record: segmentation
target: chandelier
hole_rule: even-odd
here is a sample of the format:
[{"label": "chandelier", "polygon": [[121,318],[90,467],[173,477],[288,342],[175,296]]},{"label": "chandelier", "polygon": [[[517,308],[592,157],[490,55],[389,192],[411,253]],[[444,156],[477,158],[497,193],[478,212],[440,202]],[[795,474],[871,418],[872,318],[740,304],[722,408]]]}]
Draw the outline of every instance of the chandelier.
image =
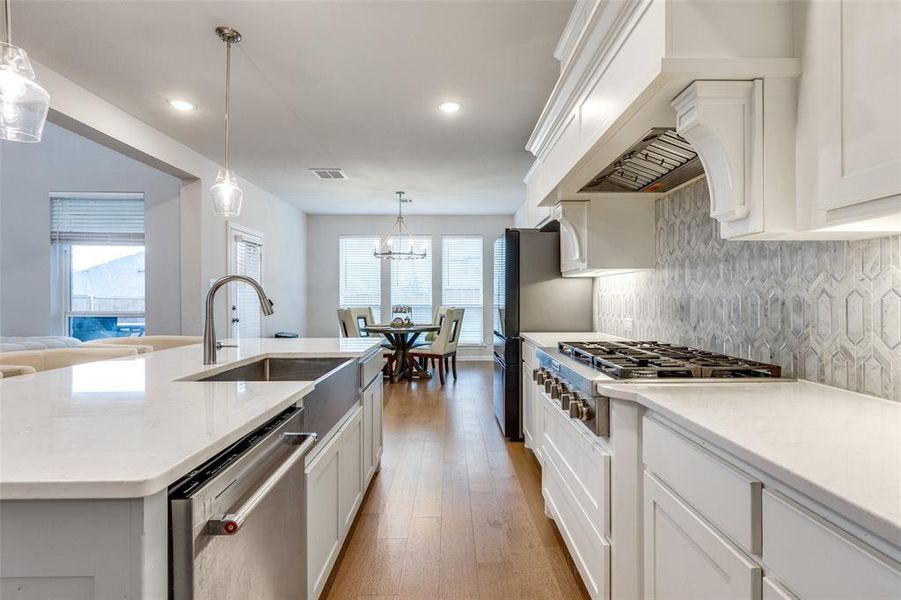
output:
[{"label": "chandelier", "polygon": [[373,253],[374,257],[390,260],[410,260],[426,258],[427,253],[424,246],[417,250],[414,246],[413,237],[405,224],[402,209],[402,204],[413,202],[408,198],[404,198],[404,191],[398,191],[398,214],[396,222],[386,236],[382,237],[380,242],[377,242]]}]

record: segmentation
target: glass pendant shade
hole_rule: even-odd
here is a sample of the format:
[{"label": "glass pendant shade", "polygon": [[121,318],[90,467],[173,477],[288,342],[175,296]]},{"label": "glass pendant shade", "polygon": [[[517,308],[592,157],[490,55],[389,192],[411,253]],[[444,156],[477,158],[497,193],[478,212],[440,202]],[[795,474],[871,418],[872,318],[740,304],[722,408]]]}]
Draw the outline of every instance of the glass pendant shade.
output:
[{"label": "glass pendant shade", "polygon": [[0,139],[21,142],[40,142],[49,107],[49,94],[37,83],[34,71],[27,54],[22,48],[6,43],[0,43]]},{"label": "glass pendant shade", "polygon": [[220,169],[218,173],[216,184],[211,186],[210,191],[212,198],[214,212],[218,215],[225,217],[234,217],[239,215],[242,207],[244,192],[242,188],[238,186],[236,177],[232,171],[225,169]]}]

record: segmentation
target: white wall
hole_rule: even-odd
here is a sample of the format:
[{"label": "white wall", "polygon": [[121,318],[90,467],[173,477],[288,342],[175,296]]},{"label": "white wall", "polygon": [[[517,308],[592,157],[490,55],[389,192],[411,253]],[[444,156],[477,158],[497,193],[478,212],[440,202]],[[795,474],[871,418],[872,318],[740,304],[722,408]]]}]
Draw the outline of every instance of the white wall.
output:
[{"label": "white wall", "polygon": [[[308,215],[307,220],[308,330],[303,332],[305,336],[335,336],[338,331],[336,311],[339,300],[338,260],[339,256],[339,236],[344,235],[384,235],[394,223],[396,217],[384,216]],[[483,327],[490,344],[493,321],[493,241],[503,234],[505,228],[514,226],[512,215],[495,216],[408,216],[404,219],[414,235],[431,235],[433,252],[433,304],[441,303],[441,235],[482,235],[484,239],[483,289],[485,306]],[[461,355],[475,353],[485,357],[491,354],[487,347],[479,351],[461,351]]]},{"label": "white wall", "polygon": [[[181,180],[179,199],[180,305],[182,334],[198,334],[203,329],[203,302],[210,280],[227,273],[226,221],[213,213],[208,189],[216,180],[218,164],[130,115],[58,73],[35,62],[38,79],[51,95],[51,120],[94,141],[173,175]],[[264,320],[264,333],[268,335],[279,330],[303,330],[306,309],[305,270],[305,214],[249,181],[240,179],[245,192],[244,209],[235,222],[263,232],[267,252],[263,285],[276,304],[276,313]],[[217,331],[227,332],[225,294],[221,292],[217,307]],[[240,165],[232,166],[240,175]]]},{"label": "white wall", "polygon": [[4,335],[32,335],[65,334],[59,299],[58,277],[49,236],[49,200],[51,192],[143,192],[145,197],[146,291],[146,319],[148,333],[180,333],[181,327],[179,248],[179,203],[180,183],[178,179],[52,124],[47,124],[41,144],[21,144],[3,142],[0,158],[0,332]]}]

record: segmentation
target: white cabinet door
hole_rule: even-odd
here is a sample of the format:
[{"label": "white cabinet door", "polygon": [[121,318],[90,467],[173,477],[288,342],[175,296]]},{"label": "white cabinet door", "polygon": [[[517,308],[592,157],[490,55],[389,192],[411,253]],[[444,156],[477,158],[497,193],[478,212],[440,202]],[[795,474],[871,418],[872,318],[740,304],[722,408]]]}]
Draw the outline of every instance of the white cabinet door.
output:
[{"label": "white cabinet door", "polygon": [[341,547],[341,531],[339,513],[339,449],[341,440],[339,432],[306,468],[307,521],[307,596],[311,599],[318,598],[328,578],[329,573]]},{"label": "white cabinet door", "polygon": [[532,368],[523,360],[522,369],[522,380],[521,384],[522,390],[522,407],[523,417],[522,422],[524,441],[526,447],[534,450],[536,442],[533,431],[534,416],[535,412],[534,399],[535,395],[534,390],[535,384],[532,380]]},{"label": "white cabinet door", "polygon": [[765,490],[763,496],[763,521],[764,531],[762,560],[769,574],[778,578],[785,587],[800,598],[839,598],[896,599],[901,597],[901,564],[865,545],[801,505],[774,491]]},{"label": "white cabinet door", "polygon": [[795,596],[786,590],[778,583],[769,577],[764,577],[763,581],[762,600],[797,600]]},{"label": "white cabinet door", "polygon": [[696,514],[653,476],[645,472],[644,481],[644,530],[645,534],[644,555],[644,580],[645,598],[652,599],[737,600],[741,599],[756,600],[761,597],[761,569]]},{"label": "white cabinet door", "polygon": [[363,421],[363,438],[362,442],[363,452],[364,491],[378,469],[381,457],[382,443],[382,417],[383,385],[380,377],[372,382],[362,393]]},{"label": "white cabinet door", "polygon": [[[821,208],[834,209],[901,194],[901,57],[898,51],[898,35],[901,30],[901,3],[893,1],[863,0],[844,0],[837,2],[811,3],[809,19],[811,30],[807,35],[814,47],[806,60],[813,61],[817,106],[819,202]],[[810,84],[802,79],[802,85]]]},{"label": "white cabinet door", "polygon": [[362,500],[364,487],[363,478],[363,407],[358,407],[353,415],[344,426],[340,435],[339,445],[339,485],[338,498],[340,525],[340,535],[343,540],[353,522],[354,517]]},{"label": "white cabinet door", "polygon": [[380,378],[375,383],[372,398],[373,403],[371,432],[372,448],[373,474],[379,470],[383,449],[383,399],[384,386]]}]

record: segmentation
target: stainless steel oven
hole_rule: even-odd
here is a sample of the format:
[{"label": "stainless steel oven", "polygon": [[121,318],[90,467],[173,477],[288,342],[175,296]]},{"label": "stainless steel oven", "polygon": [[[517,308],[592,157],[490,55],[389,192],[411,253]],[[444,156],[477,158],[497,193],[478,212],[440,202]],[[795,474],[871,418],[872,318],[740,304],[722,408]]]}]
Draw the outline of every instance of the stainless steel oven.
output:
[{"label": "stainless steel oven", "polygon": [[304,599],[306,594],[306,521],[304,459],[315,443],[316,435],[303,433],[303,408],[292,407],[253,433],[247,436],[175,484],[170,489],[170,597],[174,599]]}]

